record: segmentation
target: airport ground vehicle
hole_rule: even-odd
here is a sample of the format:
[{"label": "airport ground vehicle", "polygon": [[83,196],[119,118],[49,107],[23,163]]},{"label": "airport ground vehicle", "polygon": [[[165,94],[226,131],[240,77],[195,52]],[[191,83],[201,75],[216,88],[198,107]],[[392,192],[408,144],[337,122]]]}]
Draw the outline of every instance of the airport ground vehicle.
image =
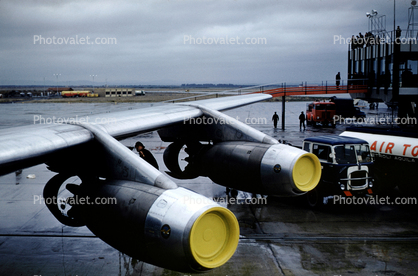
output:
[{"label": "airport ground vehicle", "polygon": [[316,125],[319,123],[323,125],[326,125],[331,124],[334,128],[335,124],[333,120],[333,119],[336,114],[336,107],[335,103],[331,102],[314,102],[307,105],[306,116],[306,120],[308,125]]},{"label": "airport ground vehicle", "polygon": [[61,91],[61,96],[64,97],[98,97],[98,94],[91,93],[90,91],[63,91],[62,93]]},{"label": "airport ground vehicle", "polygon": [[321,136],[306,138],[303,143],[303,149],[316,155],[320,161],[322,168],[322,174],[320,182],[315,189],[307,193],[308,204],[313,207],[327,203],[336,196],[350,197],[351,196],[362,196],[373,193],[372,189],[374,183],[373,174],[373,163],[369,147],[368,142],[364,140],[356,138],[334,135]]},{"label": "airport ground vehicle", "polygon": [[330,98],[330,101],[335,103],[336,105],[336,115],[341,117],[342,118],[356,118],[354,119],[361,118],[365,118],[366,114],[362,111],[361,111],[359,107],[355,107],[352,99],[344,99],[338,98],[334,96]]},{"label": "airport ground vehicle", "polygon": [[410,128],[391,127],[389,128],[384,126],[380,127],[352,127],[348,128],[340,135],[358,138],[368,141],[373,159],[374,163],[374,176],[378,185],[374,190],[380,194],[391,194],[396,187],[400,190],[410,194],[418,194],[418,188],[416,184],[418,177],[418,134],[416,129]]}]

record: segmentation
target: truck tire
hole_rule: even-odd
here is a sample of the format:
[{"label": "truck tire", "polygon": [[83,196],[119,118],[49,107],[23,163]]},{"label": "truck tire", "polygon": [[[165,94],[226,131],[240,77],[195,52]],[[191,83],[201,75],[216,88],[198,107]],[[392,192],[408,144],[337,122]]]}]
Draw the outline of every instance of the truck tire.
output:
[{"label": "truck tire", "polygon": [[306,197],[308,206],[312,208],[318,208],[318,207],[323,205],[323,202],[322,197],[319,191],[316,188],[306,193],[305,196]]}]

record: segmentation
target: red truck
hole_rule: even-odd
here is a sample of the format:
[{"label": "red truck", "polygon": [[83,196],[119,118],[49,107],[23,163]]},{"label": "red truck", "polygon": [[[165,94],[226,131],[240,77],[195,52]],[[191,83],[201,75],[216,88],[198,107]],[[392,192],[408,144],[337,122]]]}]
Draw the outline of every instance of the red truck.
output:
[{"label": "red truck", "polygon": [[333,119],[336,114],[336,106],[334,102],[314,102],[307,105],[306,116],[307,124],[316,126],[319,122],[322,125],[326,125],[330,124],[334,127],[335,127],[335,123]]}]

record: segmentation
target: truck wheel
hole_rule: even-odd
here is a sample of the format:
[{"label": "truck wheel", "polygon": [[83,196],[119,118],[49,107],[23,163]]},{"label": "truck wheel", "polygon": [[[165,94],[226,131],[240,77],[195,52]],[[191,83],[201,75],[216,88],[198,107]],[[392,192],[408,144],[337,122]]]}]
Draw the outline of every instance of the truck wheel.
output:
[{"label": "truck wheel", "polygon": [[323,204],[322,197],[318,191],[317,189],[310,190],[312,191],[307,192],[305,196],[306,196],[308,206],[312,208],[316,208],[322,205]]}]

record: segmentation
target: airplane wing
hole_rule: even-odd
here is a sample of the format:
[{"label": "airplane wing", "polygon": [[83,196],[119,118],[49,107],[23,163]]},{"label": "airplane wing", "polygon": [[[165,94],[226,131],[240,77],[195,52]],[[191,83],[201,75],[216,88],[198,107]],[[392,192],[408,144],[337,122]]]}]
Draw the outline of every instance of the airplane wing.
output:
[{"label": "airplane wing", "polygon": [[[171,179],[121,144],[118,140],[157,129],[162,140],[171,143],[164,153],[164,161],[172,177],[183,179],[206,175],[218,184],[237,189],[262,194],[292,196],[302,194],[314,188],[319,181],[321,169],[318,159],[313,155],[302,150],[278,143],[275,139],[252,128],[220,112],[229,109],[268,99],[271,95],[253,94],[249,95],[228,97],[175,104],[163,104],[147,108],[82,117],[46,124],[41,121],[31,125],[0,130],[0,175],[40,163],[46,163],[51,170],[58,173],[46,183],[44,190],[45,203],[53,215],[62,223],[69,226],[86,226],[96,235],[115,248],[137,259],[159,266],[182,272],[199,272],[219,267],[229,260],[235,251],[239,238],[239,227],[236,218],[229,210],[198,194],[180,187]],[[183,147],[189,155],[187,167],[182,171],[178,164],[178,154]],[[81,184],[63,184],[74,175],[80,176]],[[72,196],[58,200],[63,185]],[[103,199],[113,200],[103,204]]]},{"label": "airplane wing", "polygon": [[[53,124],[45,124],[41,121],[35,121],[33,125],[0,130],[0,175],[12,172],[18,169],[35,165],[46,161],[50,155],[66,148],[70,148],[90,141],[94,139],[93,133],[77,124],[82,123],[88,123],[101,126],[108,134],[118,139],[124,138],[146,132],[169,126],[176,123],[182,122],[187,119],[200,116],[204,113],[198,108],[180,104],[165,104],[152,107],[140,109],[96,115],[88,117],[75,118],[66,122],[60,121]],[[224,110],[241,106],[271,98],[271,95],[257,94],[238,97],[233,97],[203,100],[194,102],[195,103],[216,110]]]}]

